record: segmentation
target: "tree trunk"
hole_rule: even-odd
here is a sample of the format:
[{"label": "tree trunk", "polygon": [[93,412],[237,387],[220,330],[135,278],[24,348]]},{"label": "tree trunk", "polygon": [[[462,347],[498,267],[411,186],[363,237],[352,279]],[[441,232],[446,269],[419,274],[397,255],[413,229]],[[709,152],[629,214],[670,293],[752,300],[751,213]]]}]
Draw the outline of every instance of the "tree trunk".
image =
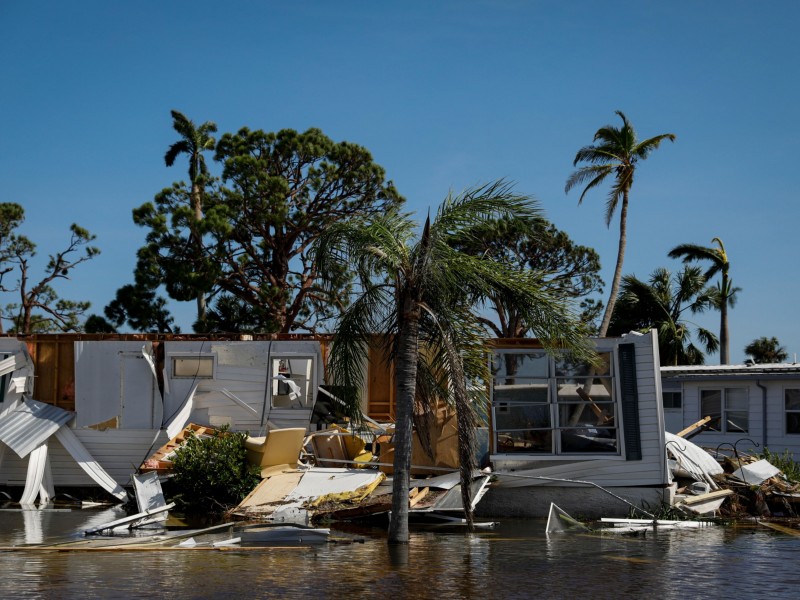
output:
[{"label": "tree trunk", "polygon": [[725,365],[729,364],[729,347],[728,324],[727,314],[728,304],[728,298],[730,283],[729,283],[727,274],[723,269],[721,287],[720,324],[720,364]]},{"label": "tree trunk", "polygon": [[416,391],[416,384],[418,349],[419,308],[414,305],[413,301],[407,298],[404,303],[398,342],[398,352],[396,366],[396,386],[397,416],[395,425],[394,444],[392,503],[392,511],[388,539],[389,544],[406,544],[409,540],[408,522],[409,514],[409,488],[413,427],[413,413]]},{"label": "tree trunk", "polygon": [[[200,186],[196,182],[192,184],[191,197],[195,219],[198,223],[202,218],[202,202]],[[204,322],[207,315],[207,305],[204,291],[198,291],[197,300],[197,315],[198,321]],[[194,226],[192,232],[198,251],[202,246],[199,233]]]},{"label": "tree trunk", "polygon": [[599,332],[599,337],[605,337],[607,333],[616,302],[620,286],[626,245],[627,227],[628,193],[626,189],[623,193],[623,199],[620,214],[620,227],[618,255],[609,298]]}]

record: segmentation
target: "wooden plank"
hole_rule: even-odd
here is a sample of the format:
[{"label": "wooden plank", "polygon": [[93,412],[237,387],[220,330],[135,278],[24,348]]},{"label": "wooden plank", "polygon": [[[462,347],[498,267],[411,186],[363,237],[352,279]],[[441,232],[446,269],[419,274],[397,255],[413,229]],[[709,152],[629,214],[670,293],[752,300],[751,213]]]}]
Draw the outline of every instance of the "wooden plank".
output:
[{"label": "wooden plank", "polygon": [[711,416],[707,416],[702,419],[694,423],[686,428],[675,434],[676,436],[680,437],[684,437],[692,432],[696,429],[704,425],[711,420]]},{"label": "wooden plank", "polygon": [[687,497],[681,503],[689,506],[701,503],[710,500],[726,497],[733,494],[735,491],[728,489],[720,489],[702,495]]},{"label": "wooden plank", "polygon": [[418,491],[410,500],[409,503],[409,508],[413,508],[416,505],[429,493],[430,489],[428,486]]}]

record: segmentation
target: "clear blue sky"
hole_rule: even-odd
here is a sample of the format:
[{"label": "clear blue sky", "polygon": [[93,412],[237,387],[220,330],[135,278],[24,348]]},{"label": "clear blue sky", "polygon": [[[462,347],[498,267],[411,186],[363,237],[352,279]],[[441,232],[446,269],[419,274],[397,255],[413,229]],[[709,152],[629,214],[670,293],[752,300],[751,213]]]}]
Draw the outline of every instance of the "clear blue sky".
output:
[{"label": "clear blue sky", "polygon": [[[619,123],[614,110],[624,110],[642,138],[670,131],[678,136],[641,164],[632,192],[625,271],[645,279],[657,266],[679,267],[665,255],[678,242],[709,244],[714,236],[722,238],[731,257],[733,281],[743,289],[731,314],[731,359],[741,363],[744,346],[758,336],[777,336],[791,356],[799,352],[797,241],[798,215],[796,161],[800,99],[799,3],[790,1],[554,2],[523,1],[289,2],[26,2],[0,1],[0,200],[23,204],[28,218],[20,231],[38,243],[38,265],[67,242],[69,224],[74,221],[94,232],[102,254],[57,287],[62,297],[91,300],[98,315],[121,285],[131,282],[136,252],[146,233],[133,224],[130,212],[174,181],[187,178],[184,165],[166,169],[162,155],[175,138],[169,111],[176,108],[197,122],[214,120],[222,133],[245,126],[264,130],[320,128],[332,138],[366,145],[416,212],[437,206],[447,192],[504,177],[540,200],[548,218],[577,242],[595,248],[601,255],[604,279],[610,284],[617,248],[618,225],[604,226],[605,189],[590,194],[581,206],[563,190],[575,153],[601,125]],[[193,306],[174,307],[183,331],[190,331]],[[719,317],[711,313],[696,320],[716,331]]]}]

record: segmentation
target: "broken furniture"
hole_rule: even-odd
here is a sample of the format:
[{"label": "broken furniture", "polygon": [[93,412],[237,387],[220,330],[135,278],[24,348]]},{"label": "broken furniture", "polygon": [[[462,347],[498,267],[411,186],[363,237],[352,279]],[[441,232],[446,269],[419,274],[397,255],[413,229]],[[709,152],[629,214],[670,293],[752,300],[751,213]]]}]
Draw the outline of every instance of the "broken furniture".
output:
[{"label": "broken furniture", "polygon": [[272,467],[279,465],[287,465],[294,468],[297,464],[303,447],[306,432],[306,428],[284,428],[268,431],[266,436],[260,437],[249,437],[245,440],[248,462],[261,467],[262,475]]}]

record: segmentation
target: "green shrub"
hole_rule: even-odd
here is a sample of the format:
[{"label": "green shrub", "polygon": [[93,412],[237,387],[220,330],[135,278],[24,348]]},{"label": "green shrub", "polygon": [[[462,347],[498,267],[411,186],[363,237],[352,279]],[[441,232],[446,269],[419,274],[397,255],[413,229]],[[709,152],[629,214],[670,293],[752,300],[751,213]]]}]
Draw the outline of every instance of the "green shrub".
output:
[{"label": "green shrub", "polygon": [[187,512],[221,512],[238,504],[260,481],[260,468],[247,462],[245,444],[246,434],[231,432],[225,426],[208,437],[200,437],[190,434],[185,444],[178,449],[173,459],[173,477],[169,483],[175,494],[174,500]]}]

